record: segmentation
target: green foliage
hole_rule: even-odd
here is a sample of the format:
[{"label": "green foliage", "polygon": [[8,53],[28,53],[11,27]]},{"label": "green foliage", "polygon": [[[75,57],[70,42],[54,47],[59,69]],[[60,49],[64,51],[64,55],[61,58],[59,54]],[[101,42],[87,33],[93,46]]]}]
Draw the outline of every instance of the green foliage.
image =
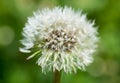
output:
[{"label": "green foliage", "polygon": [[96,21],[96,25],[100,28],[98,28],[100,39],[100,41],[98,51],[95,56],[95,60],[88,68],[87,66],[86,72],[78,70],[78,74],[65,74],[63,71],[62,78],[62,83],[120,83],[120,31],[120,0],[0,0],[0,83],[52,83],[53,77],[52,72],[49,72],[45,75],[41,73],[41,68],[36,65],[35,62],[36,60],[32,59],[30,60],[26,60],[26,58],[31,54],[24,54],[20,53],[18,48],[20,47],[19,40],[22,38],[21,33],[26,21],[27,21],[27,17],[32,15],[32,12],[38,9],[41,9],[45,7],[64,6],[64,5],[71,6],[76,9],[82,9],[84,13],[85,12],[86,12],[89,19],[95,19]]}]

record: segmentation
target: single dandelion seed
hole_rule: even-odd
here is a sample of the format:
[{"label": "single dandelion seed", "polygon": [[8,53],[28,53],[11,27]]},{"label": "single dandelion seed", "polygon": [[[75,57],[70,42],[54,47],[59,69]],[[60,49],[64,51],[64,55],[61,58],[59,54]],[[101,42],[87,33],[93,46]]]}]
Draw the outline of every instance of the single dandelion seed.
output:
[{"label": "single dandelion seed", "polygon": [[95,21],[91,22],[86,19],[86,15],[82,14],[81,15],[81,11],[77,11],[75,12],[72,8],[68,7],[60,8],[62,7],[56,7],[52,9],[44,8],[43,10],[35,12],[34,15],[34,16],[28,18],[28,22],[27,23],[23,29],[23,33],[22,33],[24,38],[21,41],[24,47],[20,48],[20,51],[24,53],[28,53],[33,52],[33,54],[26,59],[28,59],[32,58],[36,55],[39,55],[39,60],[38,58],[37,63],[40,67],[41,66],[43,72],[49,71],[53,71],[54,72],[55,70],[59,71],[63,70],[64,72],[69,73],[75,72],[78,70],[76,69],[85,70],[85,66],[89,65],[92,61],[93,63],[93,54],[96,50],[98,40],[97,33],[97,29],[98,28],[94,27],[94,22]]}]

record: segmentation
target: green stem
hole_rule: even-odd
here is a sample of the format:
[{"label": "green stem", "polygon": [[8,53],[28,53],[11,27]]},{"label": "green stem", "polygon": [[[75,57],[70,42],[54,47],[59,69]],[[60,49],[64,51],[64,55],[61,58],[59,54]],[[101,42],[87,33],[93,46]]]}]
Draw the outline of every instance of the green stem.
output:
[{"label": "green stem", "polygon": [[55,70],[54,75],[54,83],[60,83],[61,81],[61,71]]}]

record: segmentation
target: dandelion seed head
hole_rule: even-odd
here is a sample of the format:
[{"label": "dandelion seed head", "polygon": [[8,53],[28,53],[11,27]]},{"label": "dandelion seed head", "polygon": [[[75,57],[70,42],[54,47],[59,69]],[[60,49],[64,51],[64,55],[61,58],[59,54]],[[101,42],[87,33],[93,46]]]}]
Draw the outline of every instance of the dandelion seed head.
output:
[{"label": "dandelion seed head", "polygon": [[[89,65],[92,61],[93,63],[93,55],[96,50],[98,39],[97,34],[97,29],[98,28],[94,27],[94,22],[91,22],[87,20],[86,15],[82,14],[81,11],[74,11],[72,8],[68,7],[60,8],[62,7],[56,7],[52,9],[46,8],[40,11],[35,12],[33,16],[28,18],[28,21],[23,29],[23,33],[22,33],[24,38],[21,41],[24,47],[20,48],[20,51],[26,53],[34,52],[32,53],[34,54],[27,58],[29,59],[32,58],[36,55],[39,55],[39,59],[37,60],[37,64],[42,67],[43,72],[51,70],[53,71],[58,70],[58,71],[62,70],[67,73],[77,72],[75,71],[78,69],[85,70],[85,66]],[[37,50],[32,50],[35,49]]]}]

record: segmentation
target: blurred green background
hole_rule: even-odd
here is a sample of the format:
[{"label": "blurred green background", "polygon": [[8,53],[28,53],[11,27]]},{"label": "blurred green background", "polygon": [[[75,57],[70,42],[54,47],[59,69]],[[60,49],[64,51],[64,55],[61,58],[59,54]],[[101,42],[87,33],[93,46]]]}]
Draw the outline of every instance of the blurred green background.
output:
[{"label": "blurred green background", "polygon": [[63,6],[67,5],[72,7],[77,10],[78,9],[82,9],[84,13],[88,13],[87,14],[88,19],[96,20],[96,25],[99,26],[98,33],[99,31],[100,41],[98,51],[97,51],[94,62],[86,69],[88,71],[80,71],[79,69],[77,74],[68,74],[62,73],[62,83],[120,83],[120,0],[0,0],[0,83],[52,83],[53,79],[53,75],[52,72],[50,72],[46,74],[42,74],[41,69],[41,68],[36,65],[35,62],[38,59],[32,59],[28,61],[25,59],[30,55],[28,54],[24,54],[19,52],[19,47],[21,46],[19,41],[22,37],[21,33],[24,26],[27,20],[27,17],[32,15],[32,12],[38,9],[41,9],[45,7]]}]

